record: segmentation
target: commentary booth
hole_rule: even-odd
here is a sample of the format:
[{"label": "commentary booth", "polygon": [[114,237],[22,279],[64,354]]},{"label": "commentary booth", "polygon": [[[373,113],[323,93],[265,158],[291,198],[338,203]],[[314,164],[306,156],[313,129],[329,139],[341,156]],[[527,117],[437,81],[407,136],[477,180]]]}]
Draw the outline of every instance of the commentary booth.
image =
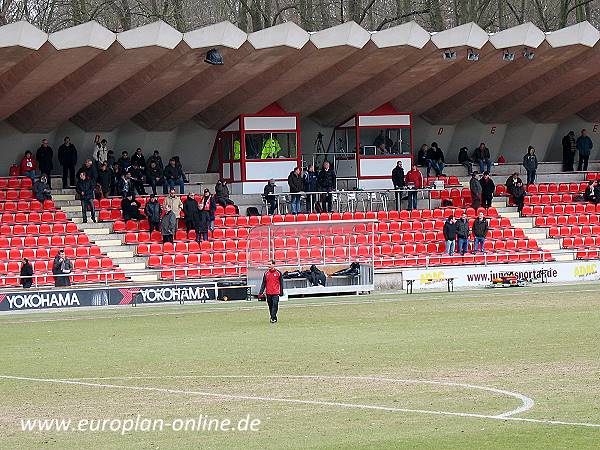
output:
[{"label": "commentary booth", "polygon": [[230,184],[230,192],[234,194],[251,194],[262,193],[265,185],[270,179],[274,179],[278,185],[287,187],[287,183],[282,183],[294,168],[301,165],[299,114],[285,112],[278,104],[273,104],[256,114],[247,114],[241,115],[218,132],[216,143],[219,160],[219,172],[222,179],[227,180]]},{"label": "commentary booth", "polygon": [[335,128],[333,137],[334,143],[335,171],[340,180],[355,180],[356,187],[360,189],[392,189],[391,172],[397,162],[401,160],[405,173],[410,170],[412,162],[412,114],[397,112],[389,103],[369,113],[358,113]]}]

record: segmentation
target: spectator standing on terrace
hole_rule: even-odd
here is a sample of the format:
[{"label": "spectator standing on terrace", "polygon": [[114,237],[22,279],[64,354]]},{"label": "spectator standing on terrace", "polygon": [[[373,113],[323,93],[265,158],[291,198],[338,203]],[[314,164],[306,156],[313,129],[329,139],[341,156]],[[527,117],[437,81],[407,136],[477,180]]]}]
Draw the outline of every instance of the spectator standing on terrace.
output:
[{"label": "spectator standing on terrace", "polygon": [[[396,166],[392,171],[392,182],[395,190],[400,190],[404,188],[406,184],[405,181],[405,176],[403,167],[401,161],[398,161]],[[399,212],[401,208],[401,203],[403,192],[395,192],[396,208]]]},{"label": "spectator standing on terrace", "polygon": [[96,181],[98,186],[99,186],[101,191],[104,198],[108,196],[111,190],[112,174],[108,167],[107,163],[103,161],[100,166],[98,173],[98,177]]},{"label": "spectator standing on terrace", "polygon": [[234,202],[230,199],[230,195],[227,183],[225,179],[219,179],[215,186],[215,201],[219,206],[225,207],[228,205],[234,205]]},{"label": "spectator standing on terrace", "polygon": [[277,323],[277,317],[279,298],[284,293],[283,286],[283,276],[281,272],[275,268],[275,260],[271,260],[269,264],[268,270],[264,273],[259,295],[261,299],[266,292],[266,299],[269,309],[270,319],[270,323]]},{"label": "spectator standing on terrace", "polygon": [[161,220],[161,233],[163,237],[163,243],[173,242],[173,238],[177,229],[177,218],[169,204],[165,204],[165,213]]},{"label": "spectator standing on terrace", "polygon": [[521,178],[519,177],[517,172],[515,172],[510,176],[509,176],[505,184],[508,193],[512,196],[514,195],[513,192],[518,182],[522,182]]},{"label": "spectator standing on terrace", "polygon": [[479,212],[477,219],[473,222],[472,230],[474,238],[474,242],[473,253],[477,253],[478,249],[483,253],[485,253],[484,247],[485,239],[487,235],[488,231],[488,223],[484,216],[483,212]]},{"label": "spectator standing on terrace", "polygon": [[89,180],[91,181],[95,188],[95,186],[98,175],[96,168],[92,160],[88,159],[84,162],[84,163],[82,167],[77,171],[77,177],[79,180],[81,172],[84,172]]},{"label": "spectator standing on terrace", "polygon": [[303,170],[299,167],[297,167],[288,175],[288,184],[290,191],[291,195],[291,199],[290,206],[292,214],[296,215],[300,213],[301,205],[301,197],[300,192],[303,192],[304,186],[301,170]]},{"label": "spectator standing on terrace", "polygon": [[163,175],[169,189],[173,189],[175,186],[179,186],[180,194],[184,194],[184,189],[185,177],[183,172],[181,168],[176,165],[176,160],[173,158],[171,158],[168,165],[164,168]]},{"label": "spectator standing on terrace", "polygon": [[472,161],[468,154],[468,149],[467,147],[463,147],[459,150],[458,157],[458,163],[465,167],[468,173],[468,175],[471,175],[473,170],[472,167]]},{"label": "spectator standing on terrace", "polygon": [[146,204],[144,210],[145,215],[148,220],[150,228],[150,233],[155,230],[160,232],[160,226],[162,209],[160,204],[155,194],[151,194],[149,200]]},{"label": "spectator standing on terrace", "polygon": [[164,182],[163,173],[162,169],[160,168],[155,160],[150,159],[148,165],[146,169],[146,176],[147,180],[151,187],[153,195],[157,195],[157,186],[162,186],[163,190],[163,194],[167,194],[168,190],[166,183]]},{"label": "spectator standing on terrace", "polygon": [[[75,185],[75,167],[77,163],[77,151],[75,146],[71,142],[68,136],[64,138],[63,144],[58,148],[58,160],[62,167],[62,177],[63,189],[67,189],[67,187]],[[67,179],[69,180],[69,184],[67,184]]]},{"label": "spectator standing on terrace", "polygon": [[183,204],[181,199],[176,194],[174,188],[170,190],[169,195],[165,199],[163,204],[166,208],[167,205],[171,207],[171,209],[177,218],[179,218],[181,213],[183,210]]},{"label": "spectator standing on terrace", "polygon": [[488,172],[488,175],[491,171],[492,163],[489,150],[483,142],[474,150],[473,155],[474,162],[478,164],[480,173]]},{"label": "spectator standing on terrace", "polygon": [[443,229],[443,233],[445,241],[445,253],[451,257],[454,253],[455,245],[457,234],[457,226],[456,221],[453,215],[450,215],[444,224]]},{"label": "spectator standing on terrace", "polygon": [[417,165],[413,163],[412,169],[406,174],[405,179],[406,185],[408,189],[408,202],[407,209],[410,210],[417,209],[417,197],[418,189],[421,189],[423,186],[423,177],[420,171],[417,167]]},{"label": "spectator standing on terrace", "polygon": [[526,194],[522,181],[519,180],[516,184],[513,191],[513,200],[514,202],[517,206],[517,210],[521,215],[524,204],[524,201]]},{"label": "spectator standing on terrace", "polygon": [[197,231],[199,227],[200,215],[199,206],[194,194],[194,193],[189,192],[187,198],[183,205],[184,220],[187,232],[193,229]]},{"label": "spectator standing on terrace", "polygon": [[277,209],[277,197],[275,194],[275,181],[271,178],[265,186],[263,192],[263,198],[267,204],[268,214],[273,215]]},{"label": "spectator standing on terrace", "polygon": [[52,199],[50,187],[48,183],[45,175],[42,175],[39,179],[35,181],[32,188],[33,194],[36,199],[37,200],[42,203],[46,200],[50,200]]},{"label": "spectator standing on terrace", "polygon": [[307,194],[306,198],[307,212],[312,213],[314,209],[316,201],[316,194],[310,194],[317,191],[317,176],[314,165],[309,165],[307,170],[304,173],[304,190]]},{"label": "spectator standing on terrace", "polygon": [[482,177],[479,181],[481,185],[482,195],[482,205],[485,209],[491,207],[492,202],[495,190],[495,185],[492,179],[487,171],[484,172]]},{"label": "spectator standing on terrace", "polygon": [[33,181],[36,175],[35,170],[35,162],[32,155],[32,152],[26,151],[21,161],[20,166],[20,174],[29,178]]},{"label": "spectator standing on terrace", "polygon": [[41,174],[45,174],[49,183],[51,183],[51,173],[53,169],[53,150],[48,144],[48,140],[43,138],[41,145],[38,149],[36,153],[36,158],[38,165]]},{"label": "spectator standing on terrace", "polygon": [[112,150],[108,150],[107,155],[106,164],[107,162],[108,167],[114,167],[117,163],[116,159],[114,155],[114,151]]},{"label": "spectator standing on terrace", "polygon": [[575,135],[574,131],[569,131],[569,133],[563,137],[562,141],[563,155],[563,171],[574,171],[574,160],[577,149]]},{"label": "spectator standing on terrace", "polygon": [[[123,173],[117,182],[116,195],[120,196],[124,198],[131,192],[134,192],[134,190],[131,179],[131,175],[128,171]],[[121,170],[120,167],[119,165],[119,170]]]},{"label": "spectator standing on terrace", "polygon": [[119,165],[122,172],[127,172],[131,166],[131,161],[130,159],[127,151],[122,151],[121,157],[117,162]]},{"label": "spectator standing on terrace", "polygon": [[472,202],[471,206],[476,210],[481,206],[482,192],[482,187],[478,178],[477,179],[478,172],[473,170],[469,184],[469,190],[470,188]]},{"label": "spectator standing on terrace", "polygon": [[595,188],[597,184],[597,181],[589,181],[583,195],[585,201],[594,203],[598,203],[598,199],[595,194],[596,190]]},{"label": "spectator standing on terrace", "polygon": [[533,184],[535,183],[536,173],[538,166],[538,162],[537,157],[535,154],[535,150],[533,146],[529,146],[526,154],[523,159],[523,166],[526,170],[527,174],[527,185]]},{"label": "spectator standing on terrace", "polygon": [[24,289],[30,289],[33,283],[33,277],[34,273],[33,268],[31,264],[27,258],[24,258],[20,271],[20,283]]},{"label": "spectator standing on terrace", "polygon": [[133,165],[137,164],[140,168],[145,169],[146,165],[146,161],[141,148],[137,148],[134,154],[131,158],[131,164]]},{"label": "spectator standing on terrace", "polygon": [[71,280],[70,275],[72,271],[73,267],[71,261],[67,258],[63,249],[60,249],[58,253],[55,257],[53,261],[52,270],[54,277],[55,287],[63,287],[71,285]]},{"label": "spectator standing on terrace", "polygon": [[201,238],[208,241],[208,230],[214,231],[214,222],[215,218],[216,204],[214,199],[211,195],[209,189],[204,189],[203,195],[199,203],[200,215],[200,236],[197,235],[197,241]]},{"label": "spectator standing on terrace", "polygon": [[119,185],[122,178],[122,174],[120,170],[120,166],[115,163],[112,167],[109,165],[111,175],[110,194],[112,196],[121,196],[119,189]]},{"label": "spectator standing on terrace", "polygon": [[332,196],[331,192],[336,189],[336,175],[332,168],[330,168],[330,163],[327,160],[323,162],[322,168],[318,175],[318,190],[326,193],[321,194],[322,211],[326,212],[332,212]]},{"label": "spectator standing on terrace", "polygon": [[456,223],[457,230],[458,244],[457,252],[459,252],[463,255],[468,252],[468,238],[470,233],[469,226],[469,220],[466,214],[467,213],[463,213]]},{"label": "spectator standing on terrace", "polygon": [[144,187],[144,183],[146,178],[145,174],[145,170],[139,166],[137,162],[132,164],[129,170],[131,177],[132,183],[135,189],[139,195],[147,195]]},{"label": "spectator standing on terrace", "polygon": [[103,162],[109,163],[109,154],[110,152],[107,147],[107,139],[102,139],[101,141],[96,143],[92,157],[96,161],[97,165],[101,164]]},{"label": "spectator standing on terrace", "polygon": [[83,223],[87,223],[87,210],[89,209],[91,214],[91,218],[94,223],[96,222],[95,214],[94,201],[94,192],[95,184],[91,180],[87,178],[86,173],[82,171],[79,175],[79,179],[76,185],[76,192],[79,197],[81,203]]},{"label": "spectator standing on terrace", "polygon": [[133,220],[138,221],[143,219],[144,217],[139,210],[141,206],[140,202],[136,200],[133,191],[128,193],[126,197],[122,199],[121,204],[122,213],[124,221]]},{"label": "spectator standing on terrace", "polygon": [[593,145],[591,138],[587,134],[587,130],[583,129],[580,136],[577,139],[576,144],[579,154],[578,171],[587,171],[588,167],[588,162],[591,152]]}]

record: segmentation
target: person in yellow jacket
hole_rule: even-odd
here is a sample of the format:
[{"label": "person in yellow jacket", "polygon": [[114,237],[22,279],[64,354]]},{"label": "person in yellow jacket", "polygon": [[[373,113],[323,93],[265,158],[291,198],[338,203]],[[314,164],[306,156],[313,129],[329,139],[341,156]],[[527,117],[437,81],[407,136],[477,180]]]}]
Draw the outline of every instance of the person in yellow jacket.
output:
[{"label": "person in yellow jacket", "polygon": [[240,160],[241,156],[241,146],[240,141],[236,139],[233,143],[233,159],[236,160]]},{"label": "person in yellow jacket", "polygon": [[261,154],[261,159],[278,158],[279,154],[281,150],[281,147],[277,139],[273,138],[274,137],[269,137],[265,142]]}]

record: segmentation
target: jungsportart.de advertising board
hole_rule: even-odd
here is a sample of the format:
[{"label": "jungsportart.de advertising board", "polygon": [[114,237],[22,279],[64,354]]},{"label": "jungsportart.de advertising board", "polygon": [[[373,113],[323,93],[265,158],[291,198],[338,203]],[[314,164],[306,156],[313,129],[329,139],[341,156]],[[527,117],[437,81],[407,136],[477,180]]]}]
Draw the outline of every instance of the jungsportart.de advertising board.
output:
[{"label": "jungsportart.de advertising board", "polygon": [[596,261],[571,261],[567,262],[556,262],[533,264],[505,264],[452,267],[442,267],[402,270],[403,287],[406,280],[416,280],[412,289],[433,289],[446,288],[447,278],[454,278],[454,287],[483,287],[491,284],[491,280],[503,275],[515,275],[520,278],[529,279],[533,281],[543,281],[548,283],[557,282],[567,282],[600,280],[600,263]]}]

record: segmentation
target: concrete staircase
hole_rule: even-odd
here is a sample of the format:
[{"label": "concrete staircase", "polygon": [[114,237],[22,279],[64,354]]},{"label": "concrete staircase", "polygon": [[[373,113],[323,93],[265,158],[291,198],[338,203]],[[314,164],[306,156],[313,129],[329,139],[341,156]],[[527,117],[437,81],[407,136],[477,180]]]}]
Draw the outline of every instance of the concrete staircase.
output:
[{"label": "concrete staircase", "polygon": [[508,198],[503,198],[493,201],[492,206],[496,208],[500,216],[509,218],[513,227],[522,229],[527,238],[531,239],[535,239],[540,247],[545,250],[549,250],[556,261],[572,261],[574,258],[572,254],[561,253],[560,241],[556,239],[548,237],[548,230],[544,228],[535,227],[533,217],[520,217],[515,206],[508,206]]},{"label": "concrete staircase", "polygon": [[82,222],[80,201],[75,199],[75,193],[73,189],[55,189],[53,192],[53,197],[56,207],[64,211],[66,215],[72,222],[76,223],[79,229],[88,235],[90,241],[99,246],[102,252],[112,259],[113,263],[122,269],[127,277],[136,282],[149,282],[158,280],[158,273],[139,273],[147,268],[147,257],[139,257],[135,255],[136,246],[124,244],[122,235],[112,233],[113,223],[93,223],[89,218],[87,223]]}]

